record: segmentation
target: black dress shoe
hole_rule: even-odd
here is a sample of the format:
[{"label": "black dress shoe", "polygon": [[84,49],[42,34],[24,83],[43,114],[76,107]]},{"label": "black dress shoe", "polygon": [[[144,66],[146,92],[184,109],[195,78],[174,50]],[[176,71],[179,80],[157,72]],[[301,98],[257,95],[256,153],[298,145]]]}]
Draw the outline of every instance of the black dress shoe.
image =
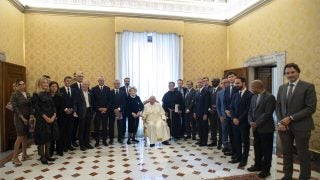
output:
[{"label": "black dress shoe", "polygon": [[63,152],[68,152],[68,148],[64,148]]},{"label": "black dress shoe", "polygon": [[150,147],[154,147],[156,145],[154,144],[150,144]]},{"label": "black dress shoe", "polygon": [[108,143],[105,141],[103,141],[103,145],[106,146],[108,146]]},{"label": "black dress shoe", "polygon": [[197,142],[194,144],[199,145],[200,145],[200,142]]},{"label": "black dress shoe", "polygon": [[163,141],[162,144],[165,145],[169,145],[171,144],[167,141]]},{"label": "black dress shoe", "polygon": [[119,140],[117,141],[121,144],[123,144],[123,140]]},{"label": "black dress shoe", "polygon": [[62,156],[63,156],[63,152],[57,152],[57,155]]},{"label": "black dress shoe", "polygon": [[223,147],[219,144],[217,147],[218,150],[221,150],[222,148]]},{"label": "black dress shoe", "polygon": [[67,150],[74,151],[75,149],[75,148],[71,146],[67,148],[69,149]]},{"label": "black dress shoe", "polygon": [[45,157],[41,157],[40,160],[42,164],[48,164],[48,162],[46,158]]},{"label": "black dress shoe", "polygon": [[82,146],[80,146],[80,150],[82,151],[86,151],[88,149],[86,147]]},{"label": "black dress shoe", "polygon": [[194,136],[193,135],[192,140],[196,140],[196,137]]},{"label": "black dress shoe", "polygon": [[138,143],[139,143],[139,140],[133,139],[132,140],[133,142]]},{"label": "black dress shoe", "polygon": [[232,156],[234,154],[231,152],[225,152],[224,155],[227,156]]},{"label": "black dress shoe", "polygon": [[96,142],[95,145],[95,147],[99,147],[99,142]]},{"label": "black dress shoe", "polygon": [[79,146],[76,142],[72,142],[72,146],[75,147],[79,147]]},{"label": "black dress shoe", "polygon": [[213,142],[208,145],[210,147],[217,146],[217,145],[218,144]]},{"label": "black dress shoe", "polygon": [[254,165],[253,165],[250,167],[246,169],[250,172],[261,171],[261,168]]},{"label": "black dress shoe", "polygon": [[207,144],[203,143],[199,145],[200,147],[209,146]]},{"label": "black dress shoe", "polygon": [[51,157],[46,157],[46,160],[49,161],[55,161],[55,159]]},{"label": "black dress shoe", "polygon": [[127,140],[127,144],[130,145],[131,144],[131,140]]},{"label": "black dress shoe", "polygon": [[282,177],[281,180],[292,180],[292,178],[290,177]]},{"label": "black dress shoe", "polygon": [[246,166],[247,165],[247,161],[241,161],[238,166],[238,168],[241,168]]},{"label": "black dress shoe", "polygon": [[113,145],[113,140],[110,140],[109,143],[111,145]]},{"label": "black dress shoe", "polygon": [[269,176],[270,176],[270,172],[263,172],[263,171],[259,173],[258,176],[260,178],[265,178]]},{"label": "black dress shoe", "polygon": [[229,161],[228,162],[228,163],[235,164],[235,163],[239,163],[240,161],[241,160],[234,159]]},{"label": "black dress shoe", "polygon": [[224,151],[224,153],[228,151],[228,149],[227,148],[223,148],[222,151],[223,153]]},{"label": "black dress shoe", "polygon": [[88,149],[94,149],[94,147],[92,145],[88,144],[84,146]]}]

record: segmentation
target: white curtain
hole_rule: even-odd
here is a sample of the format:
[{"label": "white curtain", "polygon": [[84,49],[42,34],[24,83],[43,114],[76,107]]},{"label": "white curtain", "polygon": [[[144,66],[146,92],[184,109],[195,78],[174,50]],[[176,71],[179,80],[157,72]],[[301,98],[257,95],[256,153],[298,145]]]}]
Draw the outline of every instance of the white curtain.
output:
[{"label": "white curtain", "polygon": [[168,92],[168,82],[172,81],[176,82],[177,79],[182,78],[182,74],[181,49],[180,37],[175,34],[164,34],[153,32],[125,32],[118,34],[118,48],[117,77],[121,79],[121,81],[126,77],[131,77],[131,86],[135,86],[138,90],[138,94],[143,102],[152,95],[154,95],[161,102],[162,97],[167,90]]}]

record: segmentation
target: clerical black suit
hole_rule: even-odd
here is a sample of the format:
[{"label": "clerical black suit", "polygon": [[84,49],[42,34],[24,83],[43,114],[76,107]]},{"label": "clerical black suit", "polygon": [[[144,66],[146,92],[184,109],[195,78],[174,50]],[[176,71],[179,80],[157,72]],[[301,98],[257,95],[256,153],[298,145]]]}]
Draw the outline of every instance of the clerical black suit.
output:
[{"label": "clerical black suit", "polygon": [[236,118],[239,119],[239,125],[237,125],[233,124],[233,131],[235,148],[236,152],[236,156],[235,157],[237,161],[242,162],[246,164],[248,158],[249,152],[250,143],[249,139],[250,131],[250,126],[248,120],[248,113],[250,106],[252,94],[250,91],[246,90],[243,92],[239,91],[238,93],[233,94],[232,98],[233,98],[231,106],[231,113],[232,119]]},{"label": "clerical black suit", "polygon": [[76,103],[76,90],[70,87],[69,92],[66,90],[66,86],[59,89],[62,95],[61,97],[62,99],[61,108],[63,111],[60,120],[58,118],[58,123],[60,131],[60,137],[58,141],[57,142],[57,150],[60,154],[64,150],[71,147],[72,133],[72,132],[74,121],[73,113],[69,114],[66,113],[66,108],[74,108],[74,104]]},{"label": "clerical black suit", "polygon": [[[110,120],[109,127],[110,131],[109,132],[110,140],[113,140],[114,136],[114,125],[115,121],[117,122],[118,136],[118,141],[120,141],[124,138],[123,135],[123,117],[125,117],[125,113],[124,108],[126,104],[126,95],[124,91],[120,91],[120,89],[113,89],[110,94],[111,104],[111,106],[109,114],[109,122]],[[121,115],[116,120],[116,116],[114,110],[117,109],[120,111]]]},{"label": "clerical black suit", "polygon": [[193,109],[195,116],[196,114],[196,119],[197,127],[200,138],[200,145],[205,146],[203,145],[207,145],[208,137],[208,119],[204,120],[203,121],[203,116],[208,114],[209,103],[210,97],[209,91],[204,87],[196,92],[194,104],[194,109]]},{"label": "clerical black suit", "polygon": [[[108,117],[108,113],[110,109],[111,104],[110,97],[110,88],[107,86],[103,86],[101,90],[101,88],[98,84],[97,86],[93,87],[92,90],[94,105],[94,109],[96,113],[95,118],[95,129],[94,127],[96,143],[99,144],[100,136],[100,126],[102,123],[102,135],[103,143],[106,144],[107,135]],[[107,108],[107,112],[105,113],[101,113],[99,110],[99,108]]]},{"label": "clerical black suit", "polygon": [[222,132],[220,119],[217,113],[216,102],[217,96],[217,92],[221,90],[222,88],[218,86],[219,87],[211,87],[209,91],[210,95],[210,104],[209,109],[211,110],[209,114],[210,126],[211,135],[212,143],[215,144],[217,143],[217,133],[219,130],[219,135],[218,144],[221,145],[222,143]]},{"label": "clerical black suit", "polygon": [[170,128],[170,134],[175,138],[179,139],[179,137],[181,134],[181,114],[176,112],[175,111],[175,106],[176,104],[179,105],[179,110],[182,111],[183,103],[183,101],[181,93],[177,91],[169,91],[163,96],[162,101],[163,102],[162,106],[164,110],[168,115],[169,117],[168,122],[167,122]]}]

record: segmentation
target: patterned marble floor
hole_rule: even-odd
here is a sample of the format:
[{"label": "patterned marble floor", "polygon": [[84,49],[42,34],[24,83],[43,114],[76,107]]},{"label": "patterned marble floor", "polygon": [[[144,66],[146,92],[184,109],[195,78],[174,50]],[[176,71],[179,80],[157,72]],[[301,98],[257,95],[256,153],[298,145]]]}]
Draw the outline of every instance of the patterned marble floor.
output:
[{"label": "patterned marble floor", "polygon": [[[6,163],[0,170],[0,179],[82,179],[86,180],[95,179],[140,179],[151,180],[170,179],[174,180],[183,179],[211,179],[219,177],[225,177],[234,175],[249,174],[245,169],[238,169],[236,164],[228,164],[229,157],[224,156],[222,152],[216,148],[202,147],[195,145],[195,141],[190,140],[186,141],[183,140],[175,142],[168,146],[159,144],[152,148],[144,146],[142,139],[139,144],[133,145],[129,145],[116,143],[107,147],[102,146],[85,152],[78,150],[71,152],[70,151],[63,157],[53,156],[58,159],[49,165],[42,165],[38,159],[36,147],[32,146],[28,151],[32,156],[34,160],[24,161],[22,166],[15,167],[11,162]],[[274,157],[272,171],[272,175],[267,179],[277,179],[282,177],[281,172],[281,159]],[[250,156],[248,164],[246,168],[252,165],[252,156]],[[320,177],[319,173],[312,172],[313,177]],[[297,168],[295,165],[295,176],[297,176]],[[250,154],[254,154],[251,148]]]}]

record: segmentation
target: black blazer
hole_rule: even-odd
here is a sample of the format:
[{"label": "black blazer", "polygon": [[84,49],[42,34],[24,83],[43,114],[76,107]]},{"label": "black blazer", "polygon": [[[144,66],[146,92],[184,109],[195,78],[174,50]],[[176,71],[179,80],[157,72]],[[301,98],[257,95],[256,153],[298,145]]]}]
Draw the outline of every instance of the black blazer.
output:
[{"label": "black blazer", "polygon": [[236,87],[234,85],[233,88],[230,96],[230,86],[229,86],[225,88],[224,99],[225,110],[231,110],[231,101],[233,94],[237,93],[238,91]]},{"label": "black blazer", "polygon": [[273,114],[275,107],[276,101],[274,96],[270,93],[265,91],[266,92],[262,93],[259,101],[257,105],[256,103],[258,95],[254,95],[252,96],[249,110],[248,115],[248,119],[249,123],[251,122],[255,122],[256,124],[256,130],[261,133],[270,133],[274,132],[275,128]]},{"label": "black blazer", "polygon": [[[193,110],[194,100],[196,92],[196,91],[193,87],[187,95],[186,93],[185,100],[185,109],[190,109],[188,110],[192,112]],[[188,90],[187,91],[188,93]]]},{"label": "black blazer", "polygon": [[141,100],[139,96],[135,96],[133,99],[131,96],[128,96],[127,99],[126,111],[128,116],[132,115],[130,114],[132,113],[136,113],[140,111],[143,111],[144,107],[143,102],[142,104]]},{"label": "black blazer", "polygon": [[76,99],[77,93],[75,89],[74,88],[70,88],[71,90],[71,97],[68,95],[66,90],[65,87],[61,87],[60,90],[62,101],[61,107],[64,112],[65,107],[66,108],[74,108],[75,102],[76,104]]},{"label": "black blazer", "polygon": [[[125,86],[123,86],[119,88],[119,92],[120,91],[124,92],[122,93],[125,97],[129,96],[129,92],[127,96],[127,94]],[[130,85],[128,88],[128,92],[130,87]]]},{"label": "black blazer", "polygon": [[88,109],[87,108],[84,95],[83,91],[79,91],[79,96],[77,96],[77,100],[76,101],[75,106],[74,108],[77,113],[78,117],[81,119],[85,118],[86,112],[88,110],[91,112],[92,112],[93,107],[92,92],[90,91],[88,91],[88,96],[89,104],[90,108]]},{"label": "black blazer", "polygon": [[114,114],[114,109],[120,108],[120,112],[124,113],[124,110],[123,112],[125,105],[126,107],[126,95],[125,91],[121,91],[120,88],[117,95],[115,93],[115,89],[114,89],[112,90],[111,90],[110,94],[111,104],[111,108],[110,113]]},{"label": "black blazer", "polygon": [[246,90],[242,96],[242,98],[238,90],[238,93],[234,93],[232,97],[231,110],[231,115],[232,119],[236,118],[239,119],[239,125],[242,126],[247,126],[249,125],[248,120],[248,113],[250,106],[252,94],[249,90]]},{"label": "black blazer", "polygon": [[[184,101],[187,91],[187,88],[186,87],[182,87],[184,95],[183,98]],[[173,89],[175,89],[175,90],[181,93],[182,92],[178,91],[178,87],[177,87]]]},{"label": "black blazer", "polygon": [[209,91],[204,87],[201,91],[202,92],[196,91],[196,92],[195,96],[193,112],[198,116],[202,116],[206,114],[208,114],[209,103],[210,97]]},{"label": "black blazer", "polygon": [[100,89],[99,85],[98,85],[94,87],[93,86],[92,91],[93,97],[94,109],[96,112],[100,112],[97,110],[100,108],[107,108],[107,110],[108,112],[111,106],[110,92],[110,88],[107,86],[103,86],[102,92]]},{"label": "black blazer", "polygon": [[211,87],[209,91],[210,93],[210,108],[212,109],[216,109],[216,102],[218,90],[219,91],[223,89],[221,87],[217,87],[217,89],[213,94],[214,87]]},{"label": "black blazer", "polygon": [[77,82],[76,82],[72,84],[71,87],[72,88],[73,88],[78,91],[81,91],[81,87],[80,89],[77,83]]}]

